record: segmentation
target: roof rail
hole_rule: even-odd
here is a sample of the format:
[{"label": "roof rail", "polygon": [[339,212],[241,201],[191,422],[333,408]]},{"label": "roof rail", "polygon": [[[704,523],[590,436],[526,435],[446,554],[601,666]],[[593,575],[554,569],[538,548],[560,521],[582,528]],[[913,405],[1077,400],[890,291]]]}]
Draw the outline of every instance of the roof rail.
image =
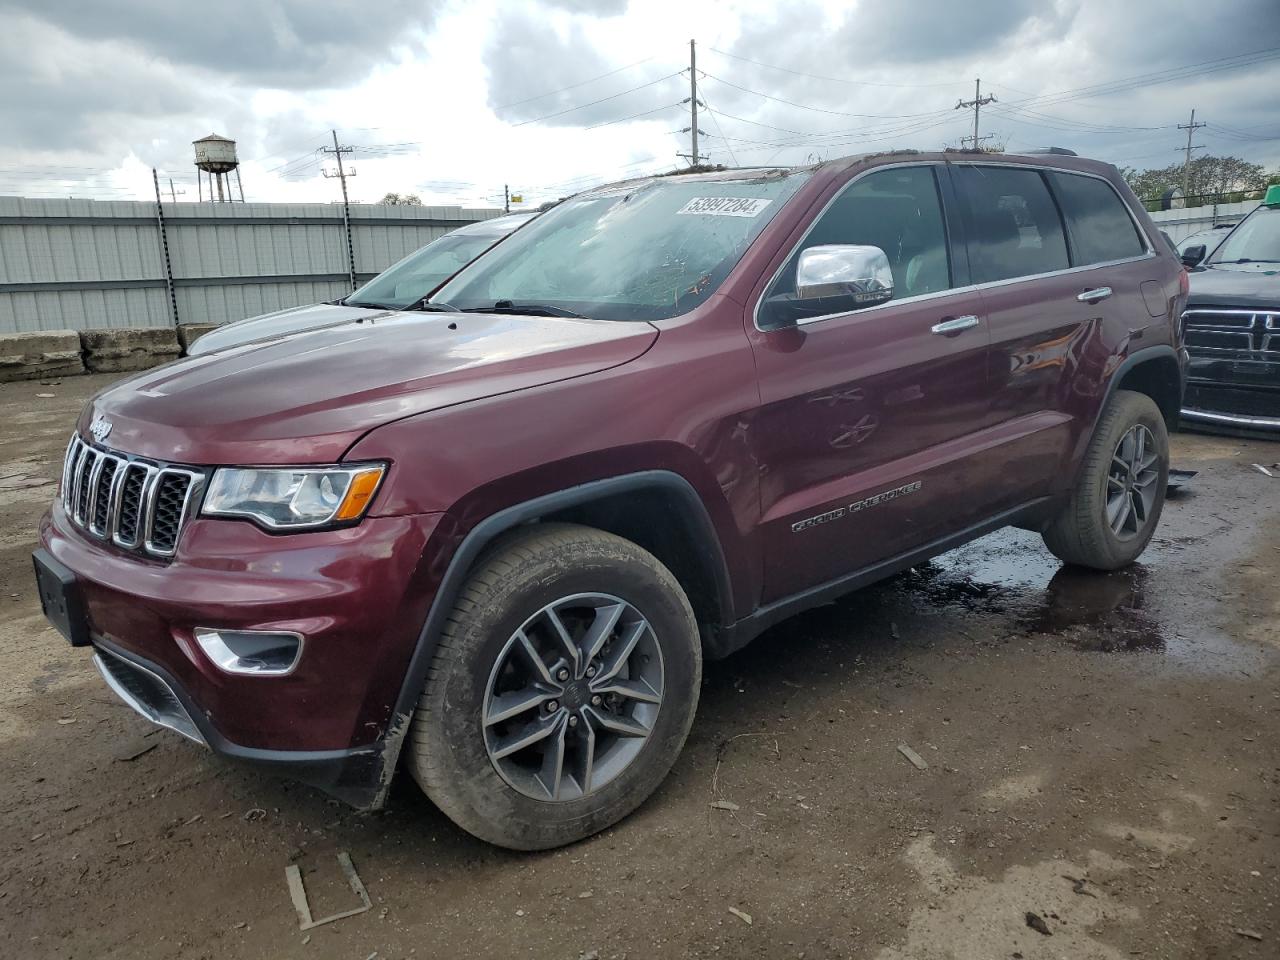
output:
[{"label": "roof rail", "polygon": [[1079,156],[1076,152],[1067,148],[1053,146],[1028,149],[1022,152],[1029,155],[1048,155]]}]

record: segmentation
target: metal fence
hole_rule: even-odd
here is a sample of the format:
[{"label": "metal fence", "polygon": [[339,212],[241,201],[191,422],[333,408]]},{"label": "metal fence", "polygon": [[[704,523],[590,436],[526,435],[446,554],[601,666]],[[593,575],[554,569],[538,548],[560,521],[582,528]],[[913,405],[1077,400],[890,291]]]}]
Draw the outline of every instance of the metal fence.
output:
[{"label": "metal fence", "polygon": [[[167,203],[0,197],[0,333],[76,329],[221,323],[284,308],[340,297],[350,291],[350,263],[341,205],[320,204]],[[363,282],[412,251],[457,227],[501,215],[498,209],[357,205],[351,207],[351,249],[357,281]]]}]

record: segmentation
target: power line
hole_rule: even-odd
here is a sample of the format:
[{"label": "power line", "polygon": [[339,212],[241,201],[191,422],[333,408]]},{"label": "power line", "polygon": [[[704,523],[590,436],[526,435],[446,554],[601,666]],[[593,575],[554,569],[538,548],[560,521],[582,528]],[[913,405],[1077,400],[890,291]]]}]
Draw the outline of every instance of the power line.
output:
[{"label": "power line", "polygon": [[513,124],[512,127],[519,127],[559,117],[592,106],[607,102],[637,91],[657,84],[681,75],[683,71],[675,72],[609,96],[552,113]]},{"label": "power line", "polygon": [[682,100],[675,103],[669,104],[617,119],[594,124],[582,129],[586,130],[592,130],[641,118],[652,114],[682,106],[689,101]]},{"label": "power line", "polygon": [[863,80],[855,80],[819,75],[771,64],[734,54],[711,47],[711,52],[733,59],[802,77],[832,82],[855,85],[917,89],[955,86],[966,81],[958,81],[938,83],[914,84],[908,84]]},{"label": "power line", "polygon": [[711,110],[704,97],[704,105],[707,111],[711,116],[714,123],[719,134],[719,138],[725,141],[725,148],[729,155],[732,164],[736,167],[738,164],[733,150],[729,143],[730,138],[726,138],[723,134],[723,130],[720,124],[719,119],[715,112]]},{"label": "power line", "polygon": [[794,107],[824,114],[859,119],[909,119],[934,115],[939,111],[933,111],[926,113],[893,115],[852,113],[812,106],[765,93],[742,86],[712,74],[702,71],[702,76],[738,90],[773,101]]},{"label": "power line", "polygon": [[598,81],[652,61],[655,57],[651,56],[592,78],[551,91],[523,99],[496,106],[492,108],[495,112],[501,110],[520,105],[568,91]]},{"label": "power line", "polygon": [[1042,106],[1122,92],[1185,78],[1268,62],[1280,58],[1280,47],[1260,50],[1249,53],[1217,58],[1162,70],[1051,93],[1012,102],[1014,106],[1038,105]]}]

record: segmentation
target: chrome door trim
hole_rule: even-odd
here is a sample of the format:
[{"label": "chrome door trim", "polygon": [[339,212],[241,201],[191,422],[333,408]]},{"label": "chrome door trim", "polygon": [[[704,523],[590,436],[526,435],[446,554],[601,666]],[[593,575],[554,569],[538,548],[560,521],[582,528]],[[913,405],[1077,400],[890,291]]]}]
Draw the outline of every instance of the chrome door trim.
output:
[{"label": "chrome door trim", "polygon": [[1103,286],[1083,291],[1075,297],[1078,302],[1091,304],[1100,302],[1112,296],[1113,292],[1111,287],[1107,286]]}]

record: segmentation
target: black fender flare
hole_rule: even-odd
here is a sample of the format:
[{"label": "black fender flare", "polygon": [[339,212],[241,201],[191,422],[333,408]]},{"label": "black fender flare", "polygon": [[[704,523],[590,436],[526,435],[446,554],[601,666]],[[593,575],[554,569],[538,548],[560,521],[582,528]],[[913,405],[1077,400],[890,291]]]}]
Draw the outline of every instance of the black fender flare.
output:
[{"label": "black fender flare", "polygon": [[1179,395],[1178,409],[1182,407],[1182,396],[1185,392],[1187,373],[1187,364],[1183,353],[1170,344],[1160,344],[1140,349],[1128,355],[1112,375],[1102,402],[1099,406],[1093,425],[1095,429],[1103,411],[1127,373],[1140,364],[1163,358],[1173,361],[1178,371],[1179,379]]},{"label": "black fender flare", "polygon": [[1069,464],[1076,465],[1069,473],[1072,487],[1076,482],[1083,463],[1084,453],[1095,434],[1103,413],[1126,374],[1139,365],[1153,360],[1166,359],[1174,361],[1179,373],[1179,409],[1181,405],[1181,395],[1185,392],[1186,372],[1185,354],[1169,344],[1158,344],[1135,351],[1127,356],[1111,375],[1087,431],[1082,431]]},{"label": "black fender flare", "polygon": [[669,470],[651,470],[588,482],[507,507],[485,518],[471,529],[454,552],[422,626],[387,727],[383,735],[380,786],[373,808],[382,807],[444,624],[476,559],[496,538],[529,520],[612,496],[657,489],[672,495],[684,520],[690,523],[704,554],[698,560],[706,565],[714,583],[723,624],[733,623],[731,581],[721,541],[705,505],[691,483],[682,476]]}]

